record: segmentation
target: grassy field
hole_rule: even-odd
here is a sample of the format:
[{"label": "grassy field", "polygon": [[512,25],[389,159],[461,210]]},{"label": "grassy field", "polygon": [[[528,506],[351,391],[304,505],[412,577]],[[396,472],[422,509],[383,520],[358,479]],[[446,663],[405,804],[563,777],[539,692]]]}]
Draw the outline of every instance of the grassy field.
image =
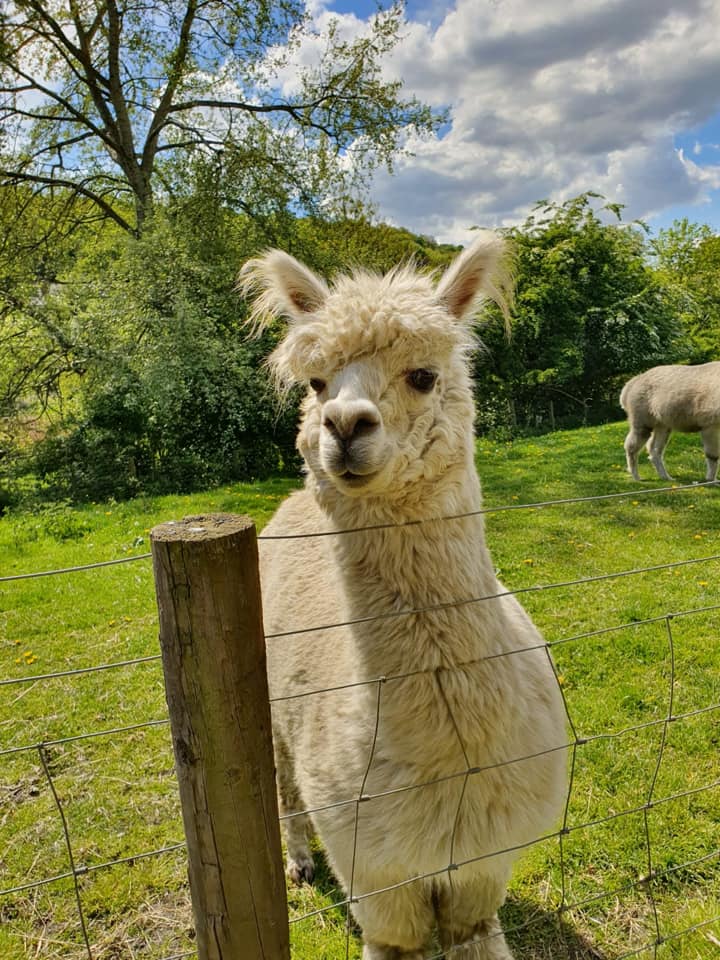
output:
[{"label": "grassy field", "polygon": [[[477,456],[488,508],[638,490],[626,498],[488,513],[488,538],[501,579],[522,601],[551,643],[578,745],[562,850],[557,839],[535,845],[519,863],[503,918],[519,958],[615,959],[661,938],[663,944],[640,955],[681,960],[711,960],[720,950],[720,787],[720,678],[720,561],[712,560],[566,586],[571,581],[720,555],[719,489],[701,487],[647,495],[660,484],[644,462],[644,484],[634,484],[624,472],[623,423],[507,443],[480,441]],[[0,584],[0,891],[57,877],[54,881],[0,896],[0,958],[86,958],[64,834],[48,772],[64,810],[76,865],[85,867],[79,882],[92,954],[97,960],[171,957],[193,949],[180,819],[157,645],[157,626],[150,562],[143,558],[123,565]],[[148,530],[158,522],[210,511],[248,513],[261,528],[294,482],[277,480],[183,496],[70,508],[62,505],[0,519],[1,576],[9,576],[148,553]],[[293,960],[359,958],[361,949],[354,935],[346,946],[344,911],[336,908],[292,925]],[[698,438],[675,436],[666,461],[680,486],[701,478],[705,468]],[[288,890],[291,916],[301,916],[343,897],[323,869],[315,886]],[[149,657],[126,667],[25,682],[26,678]],[[673,722],[666,725],[671,694]]]}]

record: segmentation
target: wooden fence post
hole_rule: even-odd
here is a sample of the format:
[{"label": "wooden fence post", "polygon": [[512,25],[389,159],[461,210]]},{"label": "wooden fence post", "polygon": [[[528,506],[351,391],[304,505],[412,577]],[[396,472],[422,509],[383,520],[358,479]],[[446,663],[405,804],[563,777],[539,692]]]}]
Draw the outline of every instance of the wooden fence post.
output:
[{"label": "wooden fence post", "polygon": [[278,817],[255,528],[249,518],[216,513],[162,524],[152,529],[151,540],[165,682],[189,860],[189,877],[200,960],[290,960],[288,914]]}]

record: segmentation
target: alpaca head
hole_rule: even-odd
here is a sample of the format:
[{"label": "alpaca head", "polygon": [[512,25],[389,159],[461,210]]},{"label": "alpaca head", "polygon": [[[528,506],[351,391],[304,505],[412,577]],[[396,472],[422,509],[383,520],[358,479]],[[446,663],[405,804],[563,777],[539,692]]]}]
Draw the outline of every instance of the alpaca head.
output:
[{"label": "alpaca head", "polygon": [[384,276],[359,272],[337,278],[331,287],[292,257],[276,249],[244,266],[240,282],[246,293],[257,293],[251,319],[258,325],[273,315],[290,319],[289,331],[268,360],[281,389],[301,382],[308,385],[298,446],[319,489],[354,498],[374,496],[400,500],[412,485],[422,481],[436,482],[453,467],[465,467],[472,454],[473,401],[466,358],[474,343],[470,325],[482,293],[492,296],[506,314],[509,285],[502,239],[488,232],[458,256],[438,282],[405,265]]}]

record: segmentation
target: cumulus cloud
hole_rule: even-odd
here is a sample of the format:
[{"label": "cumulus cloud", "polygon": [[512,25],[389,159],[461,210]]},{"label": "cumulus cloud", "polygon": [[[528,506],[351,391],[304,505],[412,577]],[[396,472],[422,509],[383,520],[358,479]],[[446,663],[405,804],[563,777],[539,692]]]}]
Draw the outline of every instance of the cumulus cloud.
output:
[{"label": "cumulus cloud", "polygon": [[[702,202],[710,190],[720,188],[720,167],[697,164],[674,146],[674,137],[701,125],[720,110],[720,4],[712,0],[450,0],[423,0],[411,7],[403,39],[385,66],[389,77],[403,79],[405,91],[449,112],[450,122],[436,138],[408,142],[409,154],[398,161],[394,176],[378,173],[372,194],[381,217],[445,241],[465,242],[473,225],[492,226],[520,221],[537,199],[562,199],[586,190],[602,191],[610,200],[626,204],[626,217],[650,217],[669,206]],[[363,21],[352,13],[340,16],[341,28],[348,37],[363,29]],[[313,16],[322,27],[332,14],[330,1],[314,0]],[[313,56],[311,46],[301,55]]]}]

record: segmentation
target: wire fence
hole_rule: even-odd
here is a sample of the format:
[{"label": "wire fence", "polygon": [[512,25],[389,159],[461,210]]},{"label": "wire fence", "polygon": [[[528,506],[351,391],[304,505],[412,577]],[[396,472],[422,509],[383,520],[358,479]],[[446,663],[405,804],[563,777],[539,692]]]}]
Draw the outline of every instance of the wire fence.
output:
[{"label": "wire fence", "polygon": [[[679,622],[720,613],[720,600],[631,619],[482,658],[489,660],[547,650],[557,660],[565,649],[578,650],[597,641],[627,637],[652,627],[663,630],[664,693],[654,693],[654,715],[638,722],[621,724],[617,729],[587,730],[585,718],[577,719],[575,701],[582,697],[582,689],[568,697],[573,678],[551,663],[564,704],[569,734],[566,741],[541,752],[567,752],[570,771],[563,818],[558,828],[528,842],[459,859],[454,856],[457,825],[468,784],[489,771],[540,757],[542,753],[503,758],[486,765],[472,765],[455,727],[465,762],[443,776],[373,792],[366,789],[385,703],[397,683],[437,670],[417,669],[319,688],[312,686],[271,697],[274,704],[365,687],[375,696],[375,725],[366,771],[358,790],[308,809],[283,811],[281,822],[348,807],[354,811],[354,844],[358,844],[360,811],[378,801],[455,782],[460,790],[447,865],[373,890],[357,892],[353,877],[344,895],[335,889],[329,903],[293,909],[291,927],[344,913],[344,955],[349,958],[355,942],[351,906],[391,892],[447,876],[450,887],[457,872],[483,860],[516,853],[520,849],[539,848],[555,863],[556,885],[551,909],[510,911],[503,930],[511,938],[526,934],[534,927],[546,932],[550,916],[566,941],[573,938],[572,920],[599,904],[620,904],[632,895],[644,904],[625,949],[611,952],[613,960],[620,960],[644,953],[656,957],[663,946],[704,931],[709,944],[720,944],[712,931],[720,921],[720,912],[696,919],[690,914],[679,929],[666,929],[662,902],[667,890],[689,878],[702,886],[720,862],[718,836],[699,838],[704,849],[677,862],[658,842],[652,817],[674,804],[719,803],[720,776],[672,790],[660,775],[667,763],[676,764],[679,749],[669,750],[673,729],[708,717],[716,729],[720,716],[720,697],[716,693],[710,702],[678,710],[677,691],[692,680],[680,672],[676,628]],[[78,852],[82,845],[68,818],[68,800],[58,787],[51,749],[103,739],[110,740],[169,725],[167,715],[141,721],[0,746],[0,760],[33,755],[49,791],[61,830],[67,864],[66,870],[38,877],[12,877],[0,882],[0,897],[5,901],[68,881],[72,884],[81,952],[91,960],[98,960],[102,954],[92,940],[83,893],[83,878],[116,868],[183,852],[186,844],[181,840],[111,858],[86,861]],[[503,597],[568,590],[575,592],[586,586],[717,563],[719,553],[504,590],[419,607],[266,634],[268,644],[325,631],[495,601]],[[582,763],[592,770],[592,749],[610,745],[621,754],[630,738],[653,734],[658,741],[645,752],[643,763],[649,773],[631,803],[590,816],[577,816],[587,806],[578,791],[587,789],[587,774],[579,787],[579,769]],[[631,865],[613,864],[604,872],[624,874],[617,883],[593,880],[601,889],[589,894],[587,882],[575,883],[578,851],[571,848],[573,839],[590,831],[638,819],[640,844],[631,850]],[[101,674],[119,675],[130,668],[160,662],[160,653],[82,667],[0,679],[0,691]],[[706,484],[685,487],[655,488],[606,495],[483,508],[481,514],[547,509],[663,494],[688,495]],[[9,590],[15,582],[44,577],[79,575],[120,564],[147,562],[149,553],[116,560],[0,577]],[[459,955],[480,938],[437,947],[432,960]],[[403,525],[380,524],[369,527],[304,535],[309,537],[346,536]],[[162,956],[173,960],[197,955],[191,946]],[[575,947],[570,956],[607,956],[588,946],[585,955]],[[473,515],[464,514],[425,522],[450,522]],[[13,921],[13,911],[5,909],[0,918]],[[482,936],[491,939],[501,934],[491,929]],[[640,850],[643,870],[636,869]]]}]

